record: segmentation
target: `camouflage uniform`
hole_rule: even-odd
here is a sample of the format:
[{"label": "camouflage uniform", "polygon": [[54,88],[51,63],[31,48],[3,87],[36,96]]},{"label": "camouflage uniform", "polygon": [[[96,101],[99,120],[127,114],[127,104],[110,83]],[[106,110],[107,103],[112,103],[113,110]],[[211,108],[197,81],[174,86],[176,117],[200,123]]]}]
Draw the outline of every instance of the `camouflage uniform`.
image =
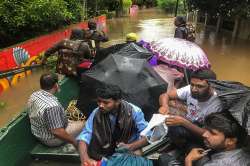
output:
[{"label": "camouflage uniform", "polygon": [[48,49],[45,53],[45,58],[49,57],[51,55],[56,52],[58,52],[58,59],[56,68],[56,72],[60,74],[64,74],[68,76],[74,75],[75,77],[77,74],[77,66],[86,58],[90,58],[90,49],[88,45],[85,41],[81,40],[73,40],[65,39],[57,43],[52,47]]}]

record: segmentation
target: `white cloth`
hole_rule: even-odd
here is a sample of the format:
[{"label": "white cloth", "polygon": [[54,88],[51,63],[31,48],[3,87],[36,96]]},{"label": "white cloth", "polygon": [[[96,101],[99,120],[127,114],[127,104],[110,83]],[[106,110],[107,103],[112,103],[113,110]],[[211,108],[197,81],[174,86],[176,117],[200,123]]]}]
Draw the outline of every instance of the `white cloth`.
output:
[{"label": "white cloth", "polygon": [[152,143],[156,143],[162,141],[163,138],[167,135],[168,129],[168,128],[165,123],[165,119],[169,116],[167,115],[157,114],[153,114],[153,116],[150,121],[148,125],[140,134],[142,136],[146,136],[148,142],[152,144]]}]

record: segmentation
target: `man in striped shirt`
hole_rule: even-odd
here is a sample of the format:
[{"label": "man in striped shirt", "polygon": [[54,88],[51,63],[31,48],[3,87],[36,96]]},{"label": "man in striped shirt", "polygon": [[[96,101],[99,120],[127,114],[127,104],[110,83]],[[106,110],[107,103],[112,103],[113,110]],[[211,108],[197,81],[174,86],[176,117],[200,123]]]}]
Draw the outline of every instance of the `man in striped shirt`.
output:
[{"label": "man in striped shirt", "polygon": [[40,78],[40,85],[41,89],[33,93],[30,97],[28,101],[28,105],[29,115],[31,126],[31,130],[34,136],[40,140],[44,144],[50,146],[58,146],[66,142],[72,144],[77,148],[77,143],[75,138],[80,132],[83,127],[83,122],[76,122],[68,121],[64,109],[57,99],[54,95],[59,90],[58,79],[56,75],[49,73],[47,74],[43,74]]}]

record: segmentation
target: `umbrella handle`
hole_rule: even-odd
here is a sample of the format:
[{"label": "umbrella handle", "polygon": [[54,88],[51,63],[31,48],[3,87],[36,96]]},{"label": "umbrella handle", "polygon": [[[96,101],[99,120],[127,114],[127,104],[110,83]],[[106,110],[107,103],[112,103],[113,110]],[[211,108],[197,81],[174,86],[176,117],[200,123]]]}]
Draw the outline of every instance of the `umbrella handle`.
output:
[{"label": "umbrella handle", "polygon": [[190,84],[188,78],[187,70],[188,69],[184,68],[184,76],[187,84],[189,85]]}]

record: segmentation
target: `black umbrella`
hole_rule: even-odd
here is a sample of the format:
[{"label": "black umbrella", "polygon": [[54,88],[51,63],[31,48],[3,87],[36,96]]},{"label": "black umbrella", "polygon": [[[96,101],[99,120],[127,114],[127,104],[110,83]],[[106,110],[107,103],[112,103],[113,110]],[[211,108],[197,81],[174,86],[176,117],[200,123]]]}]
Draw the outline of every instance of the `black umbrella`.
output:
[{"label": "black umbrella", "polygon": [[152,69],[145,59],[139,59],[127,57],[116,54],[112,54],[95,66],[90,70],[84,73],[82,77],[82,83],[80,96],[78,106],[82,110],[88,115],[90,110],[88,102],[94,102],[90,98],[95,99],[95,88],[104,83],[107,84],[111,84],[119,86],[123,92],[124,98],[128,101],[138,106],[143,109],[145,116],[147,120],[151,118],[152,114],[158,110],[158,98],[160,94],[166,91],[167,86],[163,79]]},{"label": "black umbrella", "polygon": [[147,60],[151,58],[152,57],[152,53],[148,51],[148,50],[143,47],[140,46],[136,43],[132,42],[130,43],[126,43],[118,44],[111,46],[107,48],[103,48],[97,51],[97,54],[95,58],[95,64],[96,64],[107,57],[108,55],[113,54],[118,54],[124,56],[135,58],[143,59],[147,59]]},{"label": "black umbrella", "polygon": [[215,88],[221,101],[222,101],[223,108],[229,111],[232,115],[239,123],[241,126],[245,128],[249,135],[250,135],[250,88],[238,82],[211,80],[210,79],[210,84]]},{"label": "black umbrella", "polygon": [[123,47],[118,51],[116,53],[120,55],[129,57],[141,59],[146,59],[148,60],[154,55],[146,49],[147,48],[142,47],[137,44],[132,42],[133,43],[130,43]]}]

